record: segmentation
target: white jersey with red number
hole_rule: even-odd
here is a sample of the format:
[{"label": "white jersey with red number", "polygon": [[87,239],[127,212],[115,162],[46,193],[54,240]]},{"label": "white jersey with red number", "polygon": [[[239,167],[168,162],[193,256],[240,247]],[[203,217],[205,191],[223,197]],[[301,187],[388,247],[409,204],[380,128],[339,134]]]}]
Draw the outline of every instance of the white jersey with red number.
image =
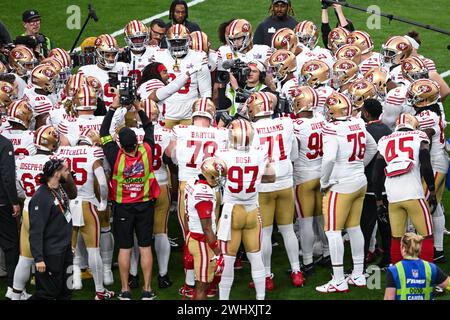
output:
[{"label": "white jersey with red number", "polygon": [[419,122],[419,128],[423,131],[427,129],[434,129],[434,135],[432,136],[430,154],[432,167],[435,172],[447,173],[449,165],[448,155],[445,149],[445,141],[444,124],[443,119],[434,112],[426,110],[415,116]]},{"label": "white jersey with red number", "polygon": [[322,158],[323,151],[322,150],[322,128],[325,124],[324,118],[320,116],[316,116],[311,118],[301,118],[293,120],[294,132],[299,144],[299,157],[294,162],[294,180],[296,186],[307,181],[320,178]]},{"label": "white jersey with red number", "polygon": [[242,53],[238,52],[234,53],[228,45],[223,45],[218,49],[217,54],[217,69],[221,71],[225,70],[223,67],[223,62],[227,60],[234,60],[239,59],[244,62],[247,63],[254,60],[257,60],[263,63],[265,63],[267,59],[269,59],[272,53],[272,49],[268,46],[264,45],[260,45],[254,44],[250,50],[246,53]]},{"label": "white jersey with red number", "polygon": [[100,82],[103,92],[101,98],[104,102],[106,109],[108,110],[113,101],[115,94],[109,92],[109,77],[108,72],[117,72],[119,76],[119,81],[121,76],[126,76],[128,73],[128,64],[121,62],[117,62],[113,69],[109,70],[105,70],[96,65],[87,65],[80,67],[78,73],[82,73],[86,76],[92,76],[96,78]]},{"label": "white jersey with red number", "polygon": [[34,118],[37,115],[47,113],[50,111],[54,104],[58,103],[57,102],[56,96],[52,95],[53,94],[47,95],[43,95],[36,93],[34,85],[28,85],[24,91],[24,99],[28,101],[33,111]]},{"label": "white jersey with red number", "polygon": [[399,115],[403,113],[409,113],[413,114],[415,113],[413,108],[407,105],[406,95],[407,93],[408,87],[403,85],[390,90],[387,94],[384,103],[383,108],[383,112],[381,116],[381,121],[385,124],[392,129],[394,129],[396,121]]},{"label": "white jersey with red number", "polygon": [[185,213],[187,217],[188,221],[188,225],[189,231],[195,233],[204,234],[203,229],[201,223],[201,219],[197,210],[196,205],[201,202],[211,202],[213,203],[211,214],[212,230],[215,235],[216,231],[216,218],[215,214],[216,200],[216,196],[215,192],[208,184],[200,182],[196,180],[190,180],[186,182],[185,191]]},{"label": "white jersey with red number", "polygon": [[58,126],[58,132],[66,136],[72,146],[75,146],[80,136],[81,132],[87,129],[91,129],[99,132],[104,118],[104,116],[83,115],[76,118],[69,118],[61,122]]},{"label": "white jersey with red number", "polygon": [[58,151],[57,157],[68,159],[70,165],[70,169],[75,172],[75,176],[74,181],[78,191],[77,198],[86,201],[88,201],[95,205],[98,205],[98,201],[95,196],[94,187],[95,175],[93,166],[95,161],[103,160],[104,156],[103,151],[100,147],[84,146],[61,146]]},{"label": "white jersey with red number", "polygon": [[8,130],[0,130],[0,134],[11,141],[13,145],[14,149],[15,156],[32,156],[36,154],[36,148],[34,142],[34,135],[32,131],[28,130],[16,130],[10,129]]},{"label": "white jersey with red number", "polygon": [[217,128],[213,127],[205,128],[192,125],[187,126],[183,125],[178,125],[173,128],[173,135],[172,139],[176,141],[176,160],[178,164],[179,172],[179,181],[186,181],[190,179],[196,179],[200,171],[200,167],[203,160],[214,155],[217,150],[227,146],[228,138],[228,130],[223,128]]},{"label": "white jersey with red number", "polygon": [[[421,141],[429,142],[427,135],[421,131],[397,131],[380,139],[378,143],[378,150],[380,154],[385,160],[387,165],[385,170],[386,174],[385,187],[388,201],[392,203],[397,202],[415,199],[424,199],[424,191],[421,178],[419,156]],[[397,175],[389,176],[389,172],[397,172]]]},{"label": "white jersey with red number", "polygon": [[252,147],[248,152],[232,149],[221,149],[217,151],[215,156],[221,159],[226,163],[227,169],[227,180],[224,188],[223,199],[223,203],[250,205],[258,205],[258,194],[262,185],[261,181],[266,165],[268,161],[266,152],[261,148]]},{"label": "white jersey with red number", "polygon": [[178,120],[191,118],[192,112],[192,104],[196,99],[201,98],[211,97],[212,92],[210,72],[208,66],[208,58],[204,52],[189,50],[186,56],[177,60],[179,66],[179,70],[174,70],[175,60],[167,49],[162,49],[155,51],[154,61],[164,64],[170,76],[170,79],[173,80],[178,76],[185,73],[191,69],[196,67],[202,64],[202,69],[191,76],[180,90],[164,101],[167,107],[165,118]]},{"label": "white jersey with red number", "polygon": [[272,183],[263,183],[260,189],[261,192],[271,192],[285,189],[293,186],[293,170],[292,163],[298,156],[298,148],[297,141],[293,134],[293,127],[292,118],[286,117],[271,119],[261,119],[251,124],[256,132],[253,139],[253,144],[256,148],[259,146],[265,150],[267,154],[267,158],[273,162],[276,174],[276,182]]},{"label": "white jersey with red number", "polygon": [[[154,138],[155,146],[153,154],[153,168],[155,175],[157,181],[159,185],[164,185],[169,183],[169,173],[166,166],[163,162],[163,157],[165,150],[168,146],[172,138],[173,132],[169,129],[162,126],[159,123],[154,126]],[[138,143],[142,143],[145,135],[144,128],[131,128],[136,134],[138,141]]]},{"label": "white jersey with red number", "polygon": [[381,67],[382,56],[380,53],[376,52],[372,52],[372,55],[368,58],[363,61],[359,64],[359,70],[361,74],[364,74],[371,69],[377,67]]},{"label": "white jersey with red number", "polygon": [[366,132],[364,120],[353,117],[346,121],[336,121],[325,124],[322,129],[323,147],[323,151],[321,175],[321,183],[322,187],[327,187],[331,186],[331,191],[342,193],[351,193],[358,190],[368,183],[364,171],[364,161],[366,150],[374,150],[376,154],[376,144],[372,137]]},{"label": "white jersey with red number", "polygon": [[21,156],[16,159],[16,178],[18,181],[19,185],[23,190],[25,194],[26,198],[24,207],[28,212],[28,204],[34,194],[40,186],[39,179],[41,173],[46,162],[50,159],[50,155],[37,154],[32,156]]},{"label": "white jersey with red number", "polygon": [[146,46],[144,51],[142,53],[138,54],[133,53],[133,51],[130,51],[131,60],[128,66],[128,76],[136,75],[136,81],[139,82],[141,78],[143,69],[149,64],[153,62],[154,52],[160,48],[157,46]]},{"label": "white jersey with red number", "polygon": [[49,116],[47,119],[47,124],[56,127],[64,120],[72,119],[73,117],[68,114],[67,113],[63,105],[59,103],[53,105],[49,112]]}]

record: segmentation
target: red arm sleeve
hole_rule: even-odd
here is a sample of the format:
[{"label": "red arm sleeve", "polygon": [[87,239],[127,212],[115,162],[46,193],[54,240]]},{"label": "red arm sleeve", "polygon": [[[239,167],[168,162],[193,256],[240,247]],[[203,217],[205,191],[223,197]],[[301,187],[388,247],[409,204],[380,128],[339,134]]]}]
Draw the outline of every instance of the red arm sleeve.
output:
[{"label": "red arm sleeve", "polygon": [[211,201],[201,201],[195,205],[195,207],[197,210],[200,219],[204,219],[211,218],[212,213],[213,209],[213,202]]}]

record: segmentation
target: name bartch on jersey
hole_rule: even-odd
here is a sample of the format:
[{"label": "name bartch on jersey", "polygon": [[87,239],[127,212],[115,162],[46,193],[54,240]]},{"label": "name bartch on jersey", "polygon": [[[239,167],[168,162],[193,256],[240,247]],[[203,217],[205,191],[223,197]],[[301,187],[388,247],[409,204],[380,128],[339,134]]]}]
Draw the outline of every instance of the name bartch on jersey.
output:
[{"label": "name bartch on jersey", "polygon": [[278,125],[273,125],[266,127],[260,128],[256,128],[258,134],[267,134],[275,132],[282,131],[284,130],[284,126],[281,124],[276,124]]},{"label": "name bartch on jersey", "polygon": [[192,131],[191,134],[191,138],[200,139],[215,139],[216,137],[214,132],[196,132]]}]

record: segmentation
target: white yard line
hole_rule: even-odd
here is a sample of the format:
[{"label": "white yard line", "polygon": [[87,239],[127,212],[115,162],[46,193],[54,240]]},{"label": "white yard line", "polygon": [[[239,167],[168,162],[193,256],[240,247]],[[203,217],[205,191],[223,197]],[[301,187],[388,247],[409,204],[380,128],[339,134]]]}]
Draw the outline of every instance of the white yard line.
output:
[{"label": "white yard line", "polygon": [[[147,18],[142,20],[141,21],[145,24],[149,23],[150,22],[155,19],[161,18],[169,15],[169,10],[163,12]],[[195,0],[188,3],[187,2],[188,7],[191,7],[204,2],[208,0]],[[115,37],[124,33],[124,29],[123,28],[111,33],[111,36]],[[78,47],[73,51],[80,51],[80,47]]]},{"label": "white yard line", "polygon": [[450,70],[446,70],[448,71],[444,72],[441,74],[439,75],[443,78],[447,78],[445,77],[450,76]]}]

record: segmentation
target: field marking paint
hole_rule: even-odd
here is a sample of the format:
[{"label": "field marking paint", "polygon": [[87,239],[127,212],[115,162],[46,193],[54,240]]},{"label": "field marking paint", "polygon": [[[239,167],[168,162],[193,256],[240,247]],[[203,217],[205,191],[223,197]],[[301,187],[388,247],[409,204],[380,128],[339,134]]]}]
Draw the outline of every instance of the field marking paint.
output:
[{"label": "field marking paint", "polygon": [[450,75],[450,70],[446,70],[448,71],[444,72],[441,74],[439,75],[443,78],[445,78]]},{"label": "field marking paint", "polygon": [[[169,15],[169,10],[163,12],[147,18],[143,20],[141,20],[145,25],[155,19],[161,18]],[[188,3],[187,2],[188,7],[191,7],[204,2],[208,0],[195,0]],[[124,33],[124,29],[123,28],[111,33],[111,36],[115,37]],[[82,48],[78,47],[73,51],[80,51],[81,49]]]}]

